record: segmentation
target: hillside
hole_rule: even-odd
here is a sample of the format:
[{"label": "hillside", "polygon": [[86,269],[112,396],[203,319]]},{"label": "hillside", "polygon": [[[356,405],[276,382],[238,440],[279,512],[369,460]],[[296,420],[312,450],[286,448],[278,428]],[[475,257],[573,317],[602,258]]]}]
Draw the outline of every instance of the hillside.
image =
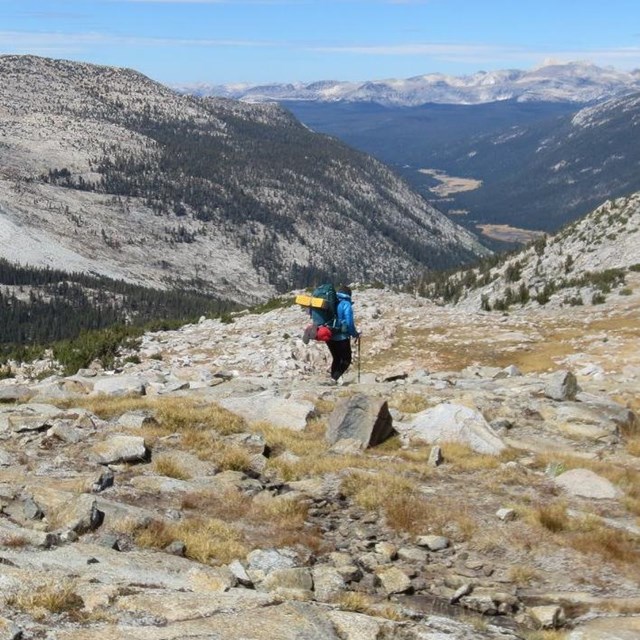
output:
[{"label": "hillside", "polygon": [[555,231],[565,224],[584,215],[605,199],[622,196],[640,189],[640,154],[636,142],[640,125],[640,94],[636,93],[625,97],[613,99],[543,123],[512,127],[499,132],[478,135],[439,152],[437,166],[458,175],[473,177],[484,184],[479,190],[456,194],[454,207],[469,210],[469,217],[484,223],[505,223],[525,228]]},{"label": "hillside", "polygon": [[507,311],[514,308],[546,306],[553,307],[574,307],[604,303],[608,296],[628,295],[629,289],[625,285],[625,276],[640,269],[640,191],[627,197],[609,200],[583,218],[566,226],[555,235],[540,238],[522,251],[486,261],[478,268],[460,271],[449,276],[443,275],[430,282],[424,282],[420,288],[424,294],[444,302],[453,302],[461,308]]},{"label": "hillside", "polygon": [[314,134],[277,106],[249,106],[230,101],[182,96],[130,70],[24,56],[4,56],[0,58],[0,136],[0,256],[15,262],[97,274],[161,288],[184,287],[246,303],[269,298],[275,291],[303,285],[322,277],[403,282],[424,267],[452,266],[486,252],[473,236],[452,224],[380,163],[327,137]]}]

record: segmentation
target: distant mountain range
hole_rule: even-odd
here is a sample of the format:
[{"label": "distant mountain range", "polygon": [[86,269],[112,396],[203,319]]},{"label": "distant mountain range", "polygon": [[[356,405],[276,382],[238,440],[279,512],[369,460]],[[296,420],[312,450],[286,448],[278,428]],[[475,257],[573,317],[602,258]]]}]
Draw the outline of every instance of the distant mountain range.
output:
[{"label": "distant mountain range", "polygon": [[380,162],[331,138],[313,132],[276,105],[249,105],[231,100],[184,96],[134,71],[30,56],[0,56],[0,257],[23,264],[96,274],[154,287],[197,291],[243,303],[262,302],[277,292],[309,284],[324,278],[403,283],[425,268],[450,267],[488,253],[476,238],[437,211]]},{"label": "distant mountain range", "polygon": [[270,84],[266,85],[236,84],[214,85],[201,83],[175,86],[178,91],[200,96],[214,96],[238,99],[248,102],[286,102],[291,101],[376,103],[387,106],[415,106],[430,103],[469,105],[508,100],[524,102],[591,102],[640,90],[640,70],[627,72],[580,62],[563,64],[548,64],[529,71],[520,70],[480,71],[472,75],[458,77],[434,73],[409,78],[358,82],[346,82],[326,80],[309,83]]},{"label": "distant mountain range", "polygon": [[356,83],[322,81],[305,85],[194,87],[188,89],[199,94],[227,95],[249,102],[279,102],[312,130],[331,135],[391,166],[438,209],[474,232],[489,225],[507,225],[533,230],[553,231],[586,213],[607,198],[618,197],[640,189],[640,152],[635,133],[640,116],[636,96],[640,95],[640,70],[626,72],[579,62],[566,64],[550,64],[531,71],[482,72],[462,78],[433,74],[402,80]]}]

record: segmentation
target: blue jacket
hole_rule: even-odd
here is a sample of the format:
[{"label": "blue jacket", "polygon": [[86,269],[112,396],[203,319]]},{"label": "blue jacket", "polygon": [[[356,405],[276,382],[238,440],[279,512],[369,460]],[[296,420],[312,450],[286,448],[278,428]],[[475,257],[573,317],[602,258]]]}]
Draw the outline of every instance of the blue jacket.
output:
[{"label": "blue jacket", "polygon": [[337,292],[338,304],[336,312],[338,328],[334,333],[331,340],[336,341],[343,340],[347,340],[351,337],[358,337],[359,334],[355,326],[351,298],[347,293]]}]

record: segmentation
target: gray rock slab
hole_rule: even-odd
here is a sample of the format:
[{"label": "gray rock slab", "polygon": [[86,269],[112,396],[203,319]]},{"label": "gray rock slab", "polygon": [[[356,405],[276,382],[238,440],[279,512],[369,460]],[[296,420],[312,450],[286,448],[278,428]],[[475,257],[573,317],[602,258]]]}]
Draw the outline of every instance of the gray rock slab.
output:
[{"label": "gray rock slab", "polygon": [[141,410],[139,411],[130,411],[123,414],[117,419],[116,423],[118,426],[130,429],[138,429],[149,426],[156,426],[158,423],[154,416],[148,411]]},{"label": "gray rock slab", "polygon": [[567,635],[567,640],[638,640],[640,637],[640,616],[629,616],[627,617],[614,617],[598,619],[581,624]]},{"label": "gray rock slab", "polygon": [[256,422],[265,421],[275,426],[300,431],[306,427],[309,419],[315,415],[315,407],[311,402],[299,399],[279,397],[268,394],[259,394],[251,396],[232,396],[219,399],[218,404],[228,410],[242,417],[249,422]]},{"label": "gray rock slab", "polygon": [[553,373],[547,378],[545,386],[545,395],[553,400],[560,401],[575,400],[578,390],[577,380],[573,372],[562,370]]},{"label": "gray rock slab", "polygon": [[8,403],[25,402],[34,395],[34,391],[25,385],[17,385],[13,384],[7,385],[0,385],[0,403]]},{"label": "gray rock slab", "polygon": [[359,393],[340,402],[330,416],[326,436],[327,442],[334,444],[341,440],[355,441],[360,443],[361,448],[378,445],[395,434],[387,402],[380,398],[375,398]]},{"label": "gray rock slab", "polygon": [[297,558],[295,553],[289,550],[265,549],[258,549],[249,553],[247,557],[248,570],[262,571],[266,575],[275,570],[292,568],[297,565]]},{"label": "gray rock slab", "polygon": [[93,530],[101,525],[105,514],[99,510],[94,496],[87,494],[75,494],[68,492],[60,491],[44,486],[32,486],[30,490],[35,501],[43,508],[45,516],[51,528],[70,530],[80,534]]},{"label": "gray rock slab", "polygon": [[92,395],[106,395],[114,397],[131,396],[140,396],[145,394],[145,384],[140,378],[132,376],[115,375],[100,377],[92,380],[93,384]]},{"label": "gray rock slab", "polygon": [[98,579],[102,584],[121,585],[139,584],[141,589],[147,586],[154,589],[162,588],[177,591],[200,592],[206,594],[212,594],[211,584],[217,585],[220,581],[219,569],[198,564],[188,559],[153,550],[134,550],[123,553],[98,544],[83,542],[81,538],[76,544],[52,548],[45,553],[30,548],[11,548],[3,549],[2,556],[20,567],[21,575],[32,573],[44,575],[47,571],[51,576],[75,574],[83,582]]},{"label": "gray rock slab", "polygon": [[0,640],[19,640],[23,637],[22,630],[19,626],[9,619],[8,619],[0,615]]},{"label": "gray rock slab", "polygon": [[480,412],[460,404],[450,403],[443,403],[417,414],[411,422],[397,427],[403,437],[426,442],[432,444],[453,441],[465,444],[478,453],[496,455],[503,451],[506,447],[504,443],[493,430]]},{"label": "gray rock slab", "polygon": [[376,575],[380,590],[387,596],[395,594],[405,593],[411,589],[411,581],[407,575],[398,568],[393,566],[382,568],[376,572]]},{"label": "gray rock slab", "polygon": [[383,628],[392,627],[393,623],[359,613],[344,611],[329,611],[328,616],[334,625],[341,638],[345,640],[377,640],[382,637]]},{"label": "gray rock slab", "polygon": [[155,590],[118,598],[116,605],[118,609],[131,612],[137,615],[154,616],[165,619],[170,622],[175,622],[207,617],[221,613],[242,612],[247,616],[251,610],[269,606],[275,604],[275,598],[265,593],[247,589],[231,589],[223,593],[215,591],[195,593]]},{"label": "gray rock slab", "polygon": [[148,458],[148,451],[143,437],[131,436],[117,435],[95,445],[91,449],[91,454],[100,464],[109,464],[125,462],[139,462]]},{"label": "gray rock slab", "polygon": [[330,602],[339,594],[344,591],[346,587],[345,580],[341,572],[333,566],[327,565],[315,565],[312,569],[313,584],[316,600],[323,602]]},{"label": "gray rock slab", "polygon": [[48,635],[49,640],[94,640],[98,629],[102,637],[112,640],[184,640],[186,638],[199,638],[211,640],[345,640],[336,633],[333,625],[324,611],[311,604],[297,603],[285,603],[280,605],[262,607],[258,609],[223,612],[207,618],[201,618],[170,623],[165,626],[137,626],[105,625],[88,629],[73,629],[56,631]]},{"label": "gray rock slab", "polygon": [[616,488],[609,480],[600,476],[588,469],[572,469],[554,478],[555,483],[571,495],[589,498],[600,499],[613,499],[619,496],[620,492]]}]

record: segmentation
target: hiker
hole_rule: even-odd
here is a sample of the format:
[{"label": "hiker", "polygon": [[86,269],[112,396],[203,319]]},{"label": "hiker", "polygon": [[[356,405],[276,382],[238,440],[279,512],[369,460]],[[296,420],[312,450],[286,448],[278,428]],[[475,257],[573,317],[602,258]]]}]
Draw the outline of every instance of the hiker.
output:
[{"label": "hiker", "polygon": [[351,299],[352,293],[350,288],[346,286],[340,286],[337,290],[338,305],[336,311],[337,320],[336,324],[336,328],[327,344],[332,357],[331,369],[330,370],[332,380],[338,382],[342,376],[347,370],[351,364],[352,360],[351,338],[353,337],[358,342],[360,335],[355,326]]}]

